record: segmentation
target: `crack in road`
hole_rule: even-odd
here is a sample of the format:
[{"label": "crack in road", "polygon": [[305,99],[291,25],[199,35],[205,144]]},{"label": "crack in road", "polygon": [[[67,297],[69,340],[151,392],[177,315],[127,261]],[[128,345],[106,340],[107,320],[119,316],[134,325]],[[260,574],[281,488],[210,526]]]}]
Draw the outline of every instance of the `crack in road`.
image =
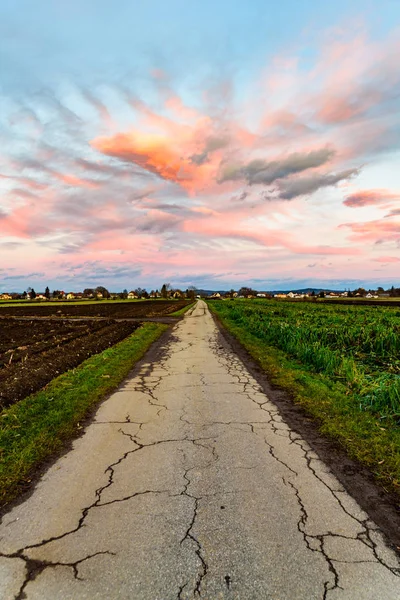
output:
[{"label": "crack in road", "polygon": [[78,580],[83,580],[79,575],[78,566],[90,559],[100,555],[115,555],[115,553],[108,551],[99,551],[74,562],[55,562],[32,559],[21,556],[19,557],[25,559],[25,565],[27,573],[24,581],[15,597],[15,600],[22,600],[26,599],[25,589],[29,582],[34,581],[46,568],[66,567],[71,568],[75,579]]},{"label": "crack in road", "polygon": [[[263,411],[269,415],[269,420],[261,423],[269,425],[274,435],[289,438],[291,444],[294,444],[301,448],[308,469],[318,481],[328,489],[346,515],[355,521],[363,528],[356,536],[346,536],[329,532],[311,536],[305,529],[308,517],[306,509],[298,489],[291,480],[282,479],[284,483],[293,489],[300,508],[301,515],[297,525],[298,530],[303,536],[304,541],[308,550],[321,553],[328,565],[329,572],[333,574],[333,581],[324,582],[323,600],[327,600],[329,592],[338,589],[343,589],[340,585],[340,576],[333,563],[359,564],[364,563],[378,563],[397,577],[400,577],[400,568],[391,567],[383,558],[378,555],[378,546],[371,537],[371,529],[368,523],[369,517],[363,520],[358,518],[349,511],[337,496],[337,492],[342,494],[345,490],[333,490],[318,474],[311,464],[313,460],[320,461],[320,459],[309,455],[314,451],[310,448],[305,448],[301,437],[292,437],[294,432],[289,429],[280,429],[277,425],[283,422],[277,409],[265,408],[271,402],[268,400],[260,402],[251,394],[261,394],[265,397],[262,388],[256,382],[252,383],[250,374],[243,374],[244,367],[237,357],[232,357],[228,360],[226,354],[230,352],[216,341],[212,345],[215,356],[237,382],[243,385],[243,393]],[[325,538],[338,537],[345,539],[359,541],[372,551],[375,560],[367,561],[342,561],[331,558],[325,550]],[[269,450],[269,454],[297,477],[299,473],[275,455],[274,446],[264,438]],[[317,540],[320,548],[315,548],[310,545],[309,539]],[[251,425],[251,433],[259,434]]]},{"label": "crack in road", "polygon": [[[178,409],[171,407],[163,395],[176,388],[165,386],[165,380],[175,374],[168,366],[171,357],[189,352],[196,342],[183,342],[179,336],[179,323],[169,345],[161,349],[157,361],[144,363],[132,382],[128,382],[122,390],[137,392],[145,396],[150,406],[157,408],[155,416],[145,420],[135,420],[130,411],[122,419],[93,421],[95,425],[115,424],[121,426],[117,431],[134,445],[106,467],[103,473],[106,477],[105,483],[94,491],[94,501],[82,508],[76,526],[59,534],[25,546],[11,553],[0,553],[0,557],[23,560],[25,565],[25,578],[14,600],[27,598],[27,586],[47,569],[62,567],[72,570],[75,580],[82,581],[78,568],[81,564],[99,555],[117,555],[109,550],[100,550],[73,562],[55,562],[31,558],[27,553],[73,535],[86,525],[87,519],[92,510],[129,501],[141,496],[152,495],[166,495],[171,498],[179,496],[187,498],[191,506],[191,515],[179,544],[184,552],[195,552],[198,566],[192,586],[190,579],[181,583],[176,594],[178,600],[193,597],[201,597],[210,568],[206,550],[202,544],[199,522],[202,504],[205,499],[220,495],[247,493],[252,490],[226,490],[197,494],[193,490],[193,471],[203,471],[217,465],[220,457],[216,448],[221,436],[230,428],[239,434],[254,436],[266,445],[265,457],[269,456],[285,470],[281,479],[285,487],[291,490],[299,510],[297,529],[308,551],[322,556],[326,564],[327,574],[321,593],[322,600],[326,600],[336,590],[343,590],[339,564],[358,564],[365,563],[378,564],[395,576],[400,578],[400,568],[391,566],[381,555],[379,546],[372,536],[377,530],[369,518],[362,519],[353,514],[338,495],[346,492],[342,489],[335,489],[320,476],[316,466],[320,460],[299,435],[289,429],[277,409],[270,401],[238,357],[225,344],[221,345],[218,332],[204,338],[219,368],[214,374],[227,373],[236,387],[235,394],[255,405],[261,412],[263,420],[222,419],[206,420],[201,411],[192,406],[190,394],[186,394],[186,405]],[[190,466],[185,466],[182,474],[183,486],[177,495],[170,489],[146,489],[123,496],[104,499],[104,493],[114,485],[117,472],[127,458],[134,454],[156,446],[178,445],[177,450],[182,453],[184,463],[193,456],[187,454],[185,443],[209,453],[203,461],[195,459]],[[295,446],[300,449],[300,459],[313,478],[327,489],[343,513],[357,524],[360,530],[354,535],[346,535],[329,531],[311,534],[307,530],[309,516],[305,501],[296,482],[300,476],[298,471],[286,456],[280,456],[278,438],[287,440],[287,446]],[[327,544],[328,538],[339,538],[362,544],[371,555],[371,560],[341,560],[329,555]],[[148,427],[167,414],[171,420],[176,413],[176,420],[187,435],[143,441]],[[211,389],[218,384],[209,379],[211,372],[197,372],[199,383],[191,385],[180,385],[180,389]],[[194,315],[195,307],[186,314],[185,320],[204,319],[208,314],[205,307],[199,307]],[[203,431],[211,427],[221,427],[220,431],[212,436],[191,435],[192,427]],[[232,574],[223,576],[226,590],[232,589]],[[256,469],[259,465],[249,464],[230,467],[248,470]],[[185,363],[187,373],[191,373],[195,364]],[[131,425],[138,426],[135,434],[128,430]]]},{"label": "crack in road", "polygon": [[[198,575],[194,587],[193,594],[196,595],[201,596],[201,588],[202,582],[206,576],[208,571],[208,565],[204,556],[202,546],[198,539],[193,533],[194,528],[198,512],[199,502],[202,498],[189,493],[188,489],[191,484],[191,480],[188,475],[192,469],[199,468],[198,464],[185,470],[183,474],[183,477],[185,481],[184,487],[180,494],[181,496],[185,496],[193,500],[194,504],[193,509],[193,515],[185,534],[181,540],[179,545],[183,545],[186,540],[189,539],[193,541],[196,547],[195,552],[199,559],[201,564],[201,570]],[[213,462],[218,460],[218,456],[215,451],[214,447],[211,448],[204,444],[200,444],[198,439],[196,441],[197,445],[207,449],[212,452],[212,460],[202,467],[204,468],[211,465]],[[186,587],[189,583],[187,581],[184,587]],[[180,592],[180,595],[183,591],[183,587]]]},{"label": "crack in road", "polygon": [[135,492],[123,498],[118,498],[105,502],[101,502],[101,497],[104,491],[114,484],[115,468],[118,466],[130,455],[143,449],[163,444],[182,442],[188,442],[195,443],[201,440],[206,440],[211,438],[186,438],[159,440],[146,444],[139,442],[135,436],[120,429],[120,433],[130,439],[137,447],[126,452],[116,461],[107,467],[104,472],[109,474],[107,483],[95,491],[96,501],[83,509],[81,516],[76,527],[64,533],[43,540],[37,543],[25,546],[12,553],[4,553],[0,552],[0,557],[12,559],[21,559],[25,562],[26,574],[25,579],[17,596],[15,596],[15,600],[21,600],[25,598],[24,591],[29,582],[34,579],[48,567],[63,566],[73,567],[94,556],[101,554],[105,554],[116,555],[109,551],[101,551],[83,558],[73,563],[64,563],[38,560],[29,558],[25,553],[29,550],[39,548],[51,543],[65,538],[79,531],[84,525],[86,519],[92,509],[111,505],[117,503],[127,501],[139,496],[150,494],[158,494],[169,493],[169,490],[145,490],[141,492]]}]

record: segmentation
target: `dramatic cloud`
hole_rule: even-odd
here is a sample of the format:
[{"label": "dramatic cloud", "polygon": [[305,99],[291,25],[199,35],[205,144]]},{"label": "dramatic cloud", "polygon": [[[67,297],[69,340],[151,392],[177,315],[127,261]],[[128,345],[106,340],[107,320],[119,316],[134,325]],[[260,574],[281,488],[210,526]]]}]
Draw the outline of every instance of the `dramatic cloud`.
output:
[{"label": "dramatic cloud", "polygon": [[350,195],[346,197],[343,203],[347,206],[354,207],[362,207],[372,205],[378,205],[384,203],[386,204],[392,201],[400,201],[400,193],[394,193],[384,189],[375,189],[373,190],[361,190]]},{"label": "dramatic cloud", "polygon": [[56,74],[29,79],[29,86],[3,87],[0,102],[0,242],[2,265],[11,265],[21,277],[43,272],[57,282],[72,276],[78,282],[102,280],[130,286],[130,273],[152,285],[156,280],[217,282],[230,287],[246,281],[271,282],[277,277],[292,283],[294,270],[300,278],[323,278],[328,269],[333,280],[368,278],[371,261],[379,263],[389,277],[398,275],[400,178],[396,167],[400,142],[400,72],[398,65],[400,46],[398,34],[388,30],[380,38],[353,24],[318,33],[303,47],[291,39],[291,52],[281,55],[276,47],[265,52],[265,61],[246,44],[248,62],[241,67],[217,71],[214,60],[204,70],[197,61],[190,69],[179,52],[179,67],[165,55],[162,64],[143,64],[143,53],[134,43],[135,70],[125,48],[121,64],[96,70],[96,56],[89,68],[80,57],[69,69],[57,62]]},{"label": "dramatic cloud", "polygon": [[305,178],[301,178],[279,182],[280,197],[286,200],[290,200],[299,196],[308,195],[324,187],[333,186],[341,181],[346,180],[358,174],[358,169],[350,169],[334,174],[321,174]]},{"label": "dramatic cloud", "polygon": [[203,164],[208,161],[211,153],[215,151],[226,147],[229,143],[229,139],[222,137],[223,138],[215,137],[211,137],[206,140],[204,147],[201,152],[197,154],[193,154],[190,158],[191,162],[199,166]]},{"label": "dramatic cloud", "polygon": [[294,153],[283,159],[269,162],[261,159],[254,160],[243,166],[231,165],[223,166],[219,181],[221,182],[232,180],[244,180],[249,184],[259,184],[270,185],[275,181],[306,170],[312,168],[318,167],[328,162],[333,156],[335,152],[331,149],[326,148],[306,153]]}]

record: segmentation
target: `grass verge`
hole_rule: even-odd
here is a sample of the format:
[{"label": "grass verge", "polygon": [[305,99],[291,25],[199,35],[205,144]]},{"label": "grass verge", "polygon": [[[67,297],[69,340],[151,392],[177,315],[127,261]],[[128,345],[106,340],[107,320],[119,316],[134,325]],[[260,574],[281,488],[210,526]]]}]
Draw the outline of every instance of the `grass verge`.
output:
[{"label": "grass verge", "polygon": [[287,391],[295,403],[301,406],[319,425],[320,432],[331,439],[337,441],[346,451],[348,455],[367,466],[386,490],[396,493],[400,500],[400,429],[394,419],[385,419],[384,424],[377,417],[366,411],[361,411],[358,404],[342,383],[332,380],[322,375],[311,372],[306,366],[288,357],[285,353],[274,347],[264,345],[257,337],[250,333],[242,326],[220,317],[212,304],[208,303],[210,309],[229,332],[235,336],[268,375],[271,383]]},{"label": "grass verge", "polygon": [[129,337],[99,354],[92,356],[75,369],[67,372],[52,381],[41,391],[32,395],[4,410],[0,414],[0,505],[7,503],[16,497],[30,481],[34,470],[44,460],[64,447],[67,441],[76,436],[80,428],[80,421],[88,415],[93,406],[115,389],[128,374],[134,365],[144,354],[149,347],[169,326],[150,322],[144,324]]},{"label": "grass verge", "polygon": [[169,314],[169,315],[166,316],[171,316],[176,317],[181,316],[185,313],[191,308],[193,307],[194,303],[195,302],[191,302],[190,304],[186,306],[179,310]]}]

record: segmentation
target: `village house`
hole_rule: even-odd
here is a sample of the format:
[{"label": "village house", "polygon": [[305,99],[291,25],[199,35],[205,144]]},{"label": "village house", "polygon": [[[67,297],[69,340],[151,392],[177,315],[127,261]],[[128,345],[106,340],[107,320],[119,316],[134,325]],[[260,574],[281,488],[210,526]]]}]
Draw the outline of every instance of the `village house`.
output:
[{"label": "village house", "polygon": [[0,300],[11,300],[12,298],[12,296],[11,295],[7,293],[2,293],[4,294],[0,294]]},{"label": "village house", "polygon": [[127,296],[128,299],[138,299],[138,294],[136,292],[132,291],[130,291]]}]

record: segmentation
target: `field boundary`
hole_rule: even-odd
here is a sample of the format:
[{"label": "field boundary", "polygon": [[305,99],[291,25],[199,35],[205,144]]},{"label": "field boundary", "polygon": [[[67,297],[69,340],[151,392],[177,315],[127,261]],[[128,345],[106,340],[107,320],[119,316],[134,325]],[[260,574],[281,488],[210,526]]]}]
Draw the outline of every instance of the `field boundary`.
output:
[{"label": "field boundary", "polygon": [[163,324],[148,322],[139,327],[135,332],[120,342],[98,354],[93,355],[78,366],[54,379],[40,391],[3,410],[0,414],[0,506],[7,505],[30,488],[36,472],[44,462],[67,448],[69,442],[81,434],[83,430],[82,423],[104,399],[118,387],[150,347],[169,327]]},{"label": "field boundary", "polygon": [[175,317],[180,317],[184,315],[190,309],[195,307],[196,301],[191,302],[191,303],[177,311],[169,314],[168,316]]}]

